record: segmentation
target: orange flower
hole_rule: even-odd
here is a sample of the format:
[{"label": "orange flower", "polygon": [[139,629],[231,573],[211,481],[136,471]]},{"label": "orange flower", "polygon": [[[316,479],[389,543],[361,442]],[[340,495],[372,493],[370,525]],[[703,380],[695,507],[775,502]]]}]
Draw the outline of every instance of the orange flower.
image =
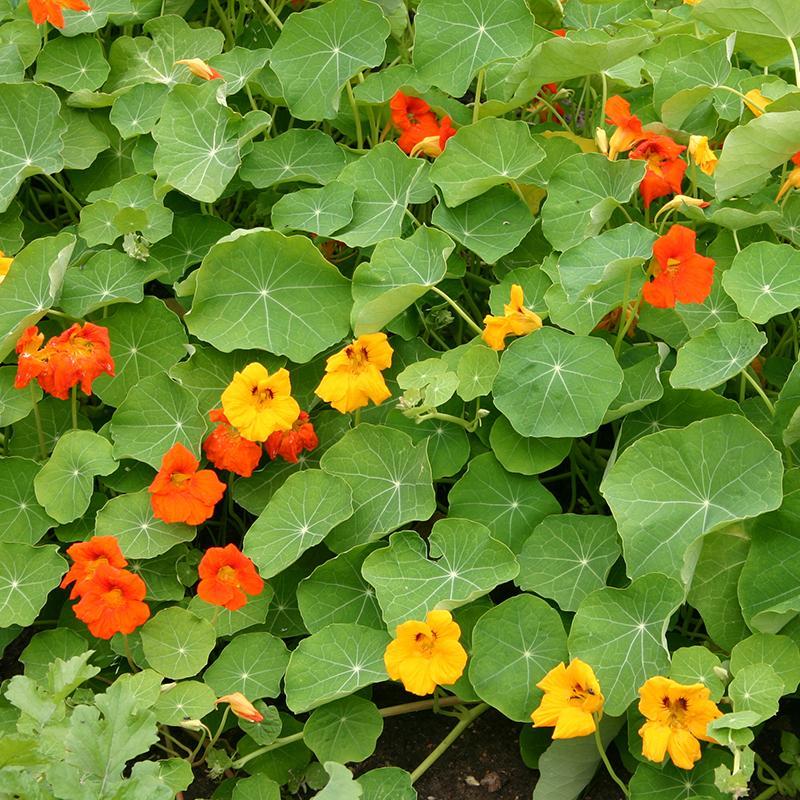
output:
[{"label": "orange flower", "polygon": [[647,209],[654,199],[672,194],[681,194],[682,180],[687,167],[686,163],[678,157],[686,148],[678,144],[668,137],[650,133],[631,153],[629,157],[636,160],[645,160],[647,164],[647,171],[640,185],[640,191]]},{"label": "orange flower", "polygon": [[5,256],[4,252],[0,248],[0,284],[2,283],[9,272],[13,262],[14,261],[13,257],[9,257]]},{"label": "orange flower", "polygon": [[164,456],[159,470],[149,488],[154,516],[168,523],[183,522],[192,525],[200,524],[212,516],[216,504],[222,497],[225,491],[225,484],[220,481],[212,470],[198,470],[199,462],[186,447],[176,442]]},{"label": "orange flower", "polygon": [[339,352],[329,357],[326,362],[325,375],[314,393],[342,413],[353,411],[367,405],[371,401],[377,405],[392,395],[381,372],[391,366],[393,351],[384,333],[363,334]]},{"label": "orange flower", "polygon": [[59,335],[50,339],[44,348],[40,349],[43,337],[35,326],[27,328],[17,344],[18,367],[15,383],[16,388],[24,388],[35,377],[44,391],[60,399],[68,399],[70,389],[79,383],[85,393],[91,396],[93,380],[104,373],[114,376],[114,362],[110,352],[108,329],[88,322],[83,325],[76,323]]},{"label": "orange flower", "polygon": [[222,409],[214,409],[209,414],[211,421],[219,423],[203,443],[203,450],[209,460],[217,469],[227,470],[243,477],[250,477],[260,461],[262,451],[260,445],[242,437],[239,433],[229,422]]},{"label": "orange flower", "polygon": [[783,196],[791,189],[800,188],[800,150],[792,156],[791,160],[795,167],[790,173],[782,185],[776,197],[776,202],[780,201]]},{"label": "orange flower", "polygon": [[515,284],[511,287],[509,304],[504,304],[504,316],[486,315],[484,319],[485,328],[482,334],[482,338],[490,348],[499,351],[505,349],[505,338],[511,335],[518,336],[525,335],[541,328],[543,323],[540,317],[524,305],[524,299],[523,288],[519,285]]},{"label": "orange flower", "polygon": [[714,260],[696,253],[696,232],[681,225],[673,225],[667,234],[659,238],[653,245],[654,260],[650,267],[652,274],[649,282],[643,286],[643,298],[654,307],[663,308],[673,308],[677,302],[686,303],[702,303],[709,295],[713,281]]},{"label": "orange flower", "polygon": [[84,590],[85,583],[91,581],[100,565],[104,564],[117,568],[124,568],[128,563],[121,552],[116,536],[94,536],[90,540],[73,544],[65,551],[74,563],[61,582],[61,588],[66,588],[70,583],[75,582],[69,598],[74,599],[80,596]]},{"label": "orange flower", "polygon": [[236,716],[254,723],[259,723],[263,721],[264,717],[241,692],[235,692],[218,698],[215,702],[217,704],[225,702],[229,703],[231,709]]},{"label": "orange flower", "polygon": [[754,116],[759,117],[765,112],[767,107],[772,101],[764,96],[759,89],[753,89],[744,94],[744,101],[746,106]]},{"label": "orange flower", "polygon": [[605,110],[607,116],[606,123],[615,125],[616,129],[610,139],[608,156],[609,160],[615,160],[618,154],[630,150],[635,144],[647,135],[643,133],[641,120],[630,112],[630,104],[620,96],[616,95],[607,100]]},{"label": "orange flower", "polygon": [[449,116],[444,117],[440,123],[435,114],[423,99],[405,95],[402,91],[397,91],[390,101],[391,118],[394,125],[401,133],[397,143],[401,150],[412,156],[422,153],[434,157],[440,155],[444,148],[447,140],[455,133]]},{"label": "orange flower", "polygon": [[263,589],[264,583],[258,574],[252,561],[248,558],[233,544],[229,544],[224,547],[212,547],[207,549],[198,566],[198,572],[201,579],[197,587],[197,595],[206,602],[234,611],[245,605],[247,601],[247,594],[258,595]]},{"label": "orange flower", "polygon": [[116,633],[130,634],[150,617],[150,610],[147,604],[143,602],[146,592],[146,585],[139,576],[106,564],[99,564],[91,580],[82,586],[81,600],[72,607],[76,617],[86,623],[91,634],[99,639],[109,639]]},{"label": "orange flower", "polygon": [[223,76],[206,62],[199,58],[194,58],[190,59],[184,59],[178,60],[174,63],[186,66],[193,75],[206,80],[222,79]]},{"label": "orange flower", "polygon": [[280,455],[287,463],[297,463],[300,453],[304,451],[311,451],[318,446],[319,440],[306,412],[302,411],[289,432],[277,431],[270,435],[264,445],[270,459],[274,460]]},{"label": "orange flower", "polygon": [[692,135],[689,138],[688,152],[691,158],[704,174],[712,176],[717,166],[718,158],[709,145],[708,136]]},{"label": "orange flower", "polygon": [[90,7],[82,0],[28,0],[28,5],[32,15],[34,23],[38,25],[49,22],[57,28],[63,29],[65,23],[62,9],[66,8],[70,10],[82,12],[89,11]]}]

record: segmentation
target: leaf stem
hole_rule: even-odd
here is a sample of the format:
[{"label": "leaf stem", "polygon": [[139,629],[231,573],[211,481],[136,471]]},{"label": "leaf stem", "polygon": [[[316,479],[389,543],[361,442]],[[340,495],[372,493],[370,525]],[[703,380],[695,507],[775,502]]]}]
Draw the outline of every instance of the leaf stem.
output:
[{"label": "leaf stem", "polygon": [[72,430],[78,430],[78,401],[77,394],[78,388],[76,383],[71,389],[70,398],[71,418]]},{"label": "leaf stem", "polygon": [[455,741],[472,723],[476,719],[490,707],[485,702],[480,704],[463,713],[460,720],[449,733],[440,743],[419,765],[411,774],[411,784],[415,783],[447,750]]},{"label": "leaf stem", "polygon": [[480,117],[481,94],[483,90],[483,86],[485,78],[485,68],[478,71],[475,92],[475,97],[473,105],[472,122],[473,124],[477,123]]},{"label": "leaf stem", "polygon": [[473,332],[480,336],[483,331],[473,319],[464,311],[462,307],[451,298],[443,291],[436,286],[431,286],[429,289],[446,301],[453,309],[467,324]]},{"label": "leaf stem", "polygon": [[356,135],[357,147],[359,150],[363,149],[363,134],[358,104],[354,96],[352,86],[349,79],[346,84],[346,91],[348,99],[354,118]]},{"label": "leaf stem", "polygon": [[774,405],[767,396],[760,385],[757,380],[750,375],[746,366],[742,373],[746,379],[760,396],[765,404],[771,415],[774,415],[775,411]]},{"label": "leaf stem", "polygon": [[800,87],[800,60],[797,49],[791,37],[787,35],[786,39],[791,52],[795,75],[795,82],[798,87]]},{"label": "leaf stem", "polygon": [[303,739],[303,731],[291,735],[277,739],[270,744],[257,749],[243,756],[232,763],[231,766],[234,769],[238,769],[259,756],[271,751]]},{"label": "leaf stem", "polygon": [[595,713],[595,722],[594,739],[601,759],[607,770],[609,775],[612,779],[620,788],[626,798],[630,798],[630,792],[627,785],[617,774],[610,763],[608,758],[600,735],[599,726],[599,719]]},{"label": "leaf stem", "polygon": [[37,433],[38,443],[41,459],[46,460],[47,458],[47,453],[44,434],[38,402],[35,396],[33,385],[33,383],[29,383],[30,391],[33,403],[33,410]]},{"label": "leaf stem", "polygon": [[275,12],[271,7],[266,0],[259,0],[262,6],[267,12],[268,15],[278,28],[279,30],[283,30],[283,22],[279,18]]}]

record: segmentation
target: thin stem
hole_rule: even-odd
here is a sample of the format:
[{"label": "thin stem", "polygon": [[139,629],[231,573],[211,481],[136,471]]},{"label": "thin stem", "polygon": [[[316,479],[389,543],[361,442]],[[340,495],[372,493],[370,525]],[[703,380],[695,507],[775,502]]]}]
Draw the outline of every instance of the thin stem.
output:
[{"label": "thin stem", "polygon": [[473,124],[479,120],[480,116],[481,95],[485,78],[485,68],[478,71],[475,93],[475,97],[473,105],[473,109],[472,120]]},{"label": "thin stem", "polygon": [[773,404],[765,393],[757,380],[750,375],[746,367],[742,372],[746,380],[747,380],[760,396],[765,404],[771,415],[774,415],[775,409]]},{"label": "thin stem", "polygon": [[617,336],[614,347],[614,353],[617,358],[620,352],[622,342],[624,335],[624,326],[622,322],[629,303],[630,289],[632,274],[632,268],[629,268],[627,274],[623,292],[623,297],[620,314],[620,322],[618,326]]},{"label": "thin stem", "polygon": [[414,418],[418,424],[431,419],[437,419],[453,423],[459,425],[469,432],[474,432],[479,425],[482,418],[478,416],[471,422],[459,417],[450,414],[434,411],[433,412],[425,413],[419,415]]},{"label": "thin stem", "polygon": [[47,452],[43,428],[38,404],[33,387],[33,383],[29,383],[29,387],[33,403],[33,410],[37,433],[40,456],[44,461],[47,457]]},{"label": "thin stem", "polygon": [[362,409],[360,408],[355,409],[353,413],[353,428],[359,425],[361,421],[361,413]]},{"label": "thin stem", "polygon": [[772,797],[778,792],[778,788],[775,784],[766,789],[753,799],[756,800],[767,800]]},{"label": "thin stem", "polygon": [[481,335],[483,331],[471,317],[452,299],[444,292],[436,286],[432,286],[431,290],[447,302],[460,317],[464,320],[474,333]]},{"label": "thin stem", "polygon": [[595,714],[595,723],[594,737],[600,757],[613,781],[619,786],[626,798],[630,797],[630,793],[628,787],[616,773],[609,761],[600,735],[599,726],[599,720]]},{"label": "thin stem", "polygon": [[786,37],[791,52],[795,74],[795,82],[797,86],[800,86],[800,58],[798,58],[798,51],[791,37]]},{"label": "thin stem", "polygon": [[447,750],[455,741],[472,723],[476,719],[490,707],[485,703],[481,703],[463,714],[460,720],[442,741],[419,765],[411,774],[411,781],[413,785]]},{"label": "thin stem", "polygon": [[602,84],[602,104],[600,108],[601,116],[600,122],[601,124],[604,117],[608,94],[608,81],[605,72],[600,73]]},{"label": "thin stem", "polygon": [[72,430],[78,430],[78,402],[77,393],[78,389],[77,384],[71,388],[70,402],[71,414]]},{"label": "thin stem", "polygon": [[231,766],[234,770],[239,769],[252,760],[266,753],[303,739],[303,731],[285,737],[279,738],[270,744],[257,749],[233,762]]},{"label": "thin stem", "polygon": [[206,759],[211,749],[222,733],[230,710],[230,705],[226,705],[224,709],[220,723],[215,734],[210,737],[207,745],[204,751],[203,760]]},{"label": "thin stem", "polygon": [[124,650],[127,661],[132,671],[134,672],[138,671],[138,667],[137,667],[133,658],[132,651],[130,645],[128,634],[123,634],[123,638]]},{"label": "thin stem", "polygon": [[227,15],[217,0],[211,0],[211,4],[217,14],[219,21],[224,33],[229,50],[235,46],[235,38],[230,26],[229,20]]},{"label": "thin stem", "polygon": [[[379,710],[382,717],[390,717],[432,709],[435,704],[435,699],[430,699],[402,704],[388,707]],[[452,696],[438,698],[438,704],[439,708],[462,705],[468,702],[458,697]]]},{"label": "thin stem", "polygon": [[71,194],[61,182],[52,176],[45,173],[43,173],[43,177],[50,183],[57,188],[64,197],[73,207],[78,212],[82,211],[82,206],[78,200]]},{"label": "thin stem", "polygon": [[267,12],[271,19],[275,24],[279,30],[283,30],[283,24],[275,12],[268,3],[264,0],[259,0],[262,6]]},{"label": "thin stem", "polygon": [[357,102],[354,96],[352,86],[349,79],[346,84],[346,91],[351,109],[354,117],[357,147],[359,150],[363,149],[363,135],[359,110]]}]

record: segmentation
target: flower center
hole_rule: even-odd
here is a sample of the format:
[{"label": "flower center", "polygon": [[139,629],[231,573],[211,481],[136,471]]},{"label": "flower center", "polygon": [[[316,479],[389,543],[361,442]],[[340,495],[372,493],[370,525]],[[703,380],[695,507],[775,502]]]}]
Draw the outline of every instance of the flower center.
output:
[{"label": "flower center", "polygon": [[369,356],[366,347],[362,346],[355,346],[351,345],[345,349],[345,353],[351,364],[351,369],[355,372],[361,372],[369,363]]},{"label": "flower center", "polygon": [[172,474],[170,479],[172,483],[180,487],[190,479],[191,475],[184,473],[176,472]]},{"label": "flower center", "polygon": [[261,379],[258,384],[252,387],[251,392],[258,408],[260,410],[274,398],[274,391],[270,388],[266,379]]},{"label": "flower center", "polygon": [[688,706],[688,701],[683,696],[673,700],[666,696],[662,698],[662,706],[669,714],[668,724],[672,727],[686,728],[686,721],[685,719]]},{"label": "flower center", "polygon": [[106,605],[112,608],[117,608],[123,605],[125,599],[120,588],[115,588],[103,594],[103,598]]},{"label": "flower center", "polygon": [[431,633],[430,636],[423,633],[418,633],[415,637],[415,641],[421,653],[429,658],[433,655],[436,639],[437,638],[435,633]]},{"label": "flower center", "polygon": [[229,565],[225,565],[218,570],[217,579],[227,584],[232,584],[238,586],[238,582],[237,573],[235,569]]},{"label": "flower center", "polygon": [[681,263],[680,259],[672,258],[667,259],[666,270],[670,276],[674,276],[677,272],[677,270]]}]

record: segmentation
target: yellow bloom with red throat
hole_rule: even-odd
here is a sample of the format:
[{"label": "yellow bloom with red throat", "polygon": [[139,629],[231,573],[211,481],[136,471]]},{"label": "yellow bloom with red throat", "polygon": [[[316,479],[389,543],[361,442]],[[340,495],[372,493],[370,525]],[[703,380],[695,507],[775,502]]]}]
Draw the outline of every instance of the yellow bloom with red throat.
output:
[{"label": "yellow bloom with red throat", "polygon": [[0,283],[2,283],[9,272],[13,262],[13,257],[7,257],[1,249],[0,251]]},{"label": "yellow bloom with red throat", "polygon": [[542,327],[542,321],[540,317],[524,305],[524,294],[521,285],[514,284],[511,288],[509,303],[504,305],[504,316],[486,315],[484,319],[485,328],[482,334],[482,338],[488,346],[495,350],[503,350],[505,346],[505,338],[511,335],[519,336],[528,334]]},{"label": "yellow bloom with red throat", "polygon": [[254,362],[249,364],[240,372],[236,372],[232,381],[222,393],[222,406],[225,415],[230,424],[234,426],[245,439],[256,442],[263,442],[275,431],[290,430],[300,413],[300,407],[291,394],[291,384],[288,370],[281,368],[271,375],[261,363]]},{"label": "yellow bloom with red throat", "polygon": [[753,89],[744,94],[744,103],[754,116],[759,117],[765,112],[767,107],[772,101],[763,95],[759,89]]},{"label": "yellow bloom with red throat", "polygon": [[597,721],[602,715],[604,700],[598,681],[591,667],[576,657],[567,667],[563,662],[551,670],[537,685],[544,693],[541,703],[531,716],[535,727],[554,727],[553,739],[561,739],[574,738],[588,735],[596,731]]},{"label": "yellow bloom with red throat", "polygon": [[649,760],[660,763],[668,753],[674,765],[682,769],[690,770],[701,757],[699,741],[715,742],[707,733],[707,724],[723,714],[709,698],[709,689],[702,684],[683,685],[662,676],[657,676],[646,681],[639,691],[640,698],[639,709],[647,721],[638,731],[643,740],[642,753]]},{"label": "yellow bloom with red throat", "polygon": [[430,611],[424,621],[410,620],[397,626],[395,639],[387,646],[384,657],[385,666],[390,679],[402,681],[405,689],[411,693],[422,696],[432,693],[437,685],[451,685],[460,678],[466,665],[468,655],[459,641],[460,628],[448,611]]},{"label": "yellow bloom with red throat", "polygon": [[222,75],[205,61],[199,58],[192,58],[178,60],[174,63],[186,66],[192,74],[202,79],[207,80],[222,79]]},{"label": "yellow bloom with red throat", "polygon": [[316,395],[342,413],[350,412],[365,406],[371,401],[377,405],[392,395],[381,372],[391,366],[393,351],[384,332],[361,335],[340,351],[327,359],[324,377],[315,391]]},{"label": "yellow bloom with red throat", "polygon": [[707,136],[691,135],[689,139],[688,152],[690,157],[703,173],[709,176],[712,176],[717,166],[718,158],[709,145]]}]

